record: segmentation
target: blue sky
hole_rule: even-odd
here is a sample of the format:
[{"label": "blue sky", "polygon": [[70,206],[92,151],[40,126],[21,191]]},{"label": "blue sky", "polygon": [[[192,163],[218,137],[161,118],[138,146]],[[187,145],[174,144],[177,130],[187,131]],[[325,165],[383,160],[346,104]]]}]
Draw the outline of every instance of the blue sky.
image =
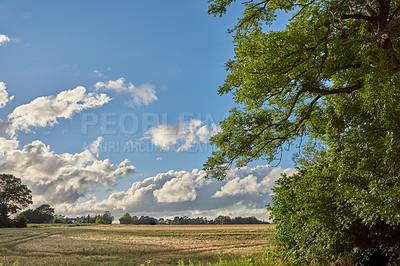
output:
[{"label": "blue sky", "polygon": [[[231,36],[227,34],[227,29],[233,27],[241,12],[241,5],[234,6],[224,18],[217,18],[207,15],[207,0],[146,1],[3,1],[0,5],[0,104],[1,133],[0,144],[4,154],[0,156],[0,168],[21,177],[34,193],[34,204],[47,203],[56,207],[56,211],[69,215],[103,212],[110,209],[117,216],[127,211],[137,215],[148,214],[156,216],[181,215],[198,216],[223,214],[234,215],[255,215],[261,218],[267,218],[264,205],[270,201],[270,187],[282,171],[290,172],[292,165],[289,153],[277,169],[266,167],[266,162],[258,161],[245,169],[233,169],[229,180],[219,183],[213,180],[201,181],[203,174],[200,170],[213,148],[208,145],[208,137],[218,132],[218,124],[234,105],[230,95],[219,96],[217,91],[227,75],[223,64],[234,56]],[[282,14],[273,29],[282,29],[287,15]],[[113,204],[116,200],[123,203],[118,207]]]}]

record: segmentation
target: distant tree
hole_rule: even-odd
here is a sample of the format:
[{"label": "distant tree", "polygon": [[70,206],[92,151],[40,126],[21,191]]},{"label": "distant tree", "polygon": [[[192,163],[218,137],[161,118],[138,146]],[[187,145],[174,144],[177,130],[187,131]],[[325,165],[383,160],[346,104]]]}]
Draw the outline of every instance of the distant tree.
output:
[{"label": "distant tree", "polygon": [[97,216],[93,216],[87,215],[86,219],[87,223],[95,223],[97,218]]},{"label": "distant tree", "polygon": [[23,215],[25,214],[21,214],[19,215],[18,215],[16,220],[15,222],[15,226],[19,228],[27,227],[27,220],[25,216]]},{"label": "distant tree", "polygon": [[232,220],[231,219],[229,216],[221,216],[223,215],[219,216],[214,219],[214,223],[217,224],[230,224]]},{"label": "distant tree", "polygon": [[102,216],[103,219],[105,224],[112,224],[112,222],[114,219],[114,218],[109,211],[106,211]]},{"label": "distant tree", "polygon": [[136,216],[132,216],[132,220],[131,224],[138,224],[139,222],[139,218]]},{"label": "distant tree", "polygon": [[16,213],[23,208],[27,207],[32,203],[32,199],[31,192],[26,185],[23,185],[21,179],[9,174],[1,174],[0,177],[0,227],[6,227],[13,226],[13,222],[10,220],[9,216]]},{"label": "distant tree", "polygon": [[158,220],[152,217],[146,216],[141,216],[138,221],[138,224],[147,225],[154,225],[158,224]]},{"label": "distant tree", "polygon": [[95,223],[98,224],[105,224],[105,223],[104,219],[100,216],[99,215],[96,219]]},{"label": "distant tree", "polygon": [[119,217],[120,224],[132,224],[132,220],[133,222],[131,215],[128,213],[125,214],[125,215],[120,218]]},{"label": "distant tree", "polygon": [[43,204],[35,209],[34,210],[30,209],[23,212],[28,221],[28,223],[48,223],[53,219],[54,213],[54,209],[50,207],[51,206],[47,204]]},{"label": "distant tree", "polygon": [[65,218],[61,215],[54,215],[53,222],[54,223],[63,223],[65,222]]}]

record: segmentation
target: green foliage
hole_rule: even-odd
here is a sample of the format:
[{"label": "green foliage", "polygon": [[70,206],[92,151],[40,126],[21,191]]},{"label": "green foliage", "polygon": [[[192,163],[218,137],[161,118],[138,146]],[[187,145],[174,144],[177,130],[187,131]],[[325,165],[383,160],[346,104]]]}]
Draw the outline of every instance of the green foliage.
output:
[{"label": "green foliage", "polygon": [[32,199],[31,192],[26,186],[22,184],[21,179],[9,174],[1,174],[0,177],[0,227],[6,227],[13,226],[13,222],[9,219],[9,215],[17,213],[20,210],[28,206],[32,203]]},{"label": "green foliage", "polygon": [[[313,261],[317,264],[337,259],[349,254],[356,259],[365,250],[375,250],[382,245],[392,247],[397,244],[400,237],[400,178],[398,170],[400,166],[400,135],[398,119],[400,112],[400,100],[395,87],[388,82],[381,81],[380,85],[375,87],[379,92],[366,92],[355,97],[351,95],[341,95],[327,108],[334,120],[327,122],[325,140],[327,150],[320,152],[314,151],[309,158],[303,160],[298,174],[291,177],[284,177],[278,181],[278,187],[274,189],[275,194],[274,205],[270,208],[278,225],[277,229],[280,242],[285,244],[284,248],[294,261],[308,262]],[[346,122],[346,128],[337,126],[336,121]]]},{"label": "green foliage", "polygon": [[[261,158],[271,161],[280,157],[283,146],[294,142],[297,138],[305,136],[315,141],[322,141],[327,133],[327,126],[332,124],[339,130],[345,130],[348,125],[334,114],[349,105],[339,102],[343,96],[348,99],[361,98],[372,103],[374,99],[380,98],[382,85],[387,84],[392,88],[396,88],[400,66],[398,41],[393,41],[399,37],[399,33],[397,8],[400,4],[395,2],[387,7],[376,6],[368,7],[379,13],[382,8],[382,19],[379,15],[369,17],[360,3],[351,0],[348,5],[354,7],[350,12],[348,6],[340,4],[336,1],[251,1],[244,3],[244,15],[233,30],[236,57],[225,65],[230,73],[219,90],[220,94],[231,93],[239,107],[231,109],[230,116],[221,122],[222,133],[212,138],[212,143],[218,146],[219,150],[213,154],[205,165],[205,169],[214,177],[220,178],[224,176],[224,171],[233,164],[242,166],[253,160]],[[275,12],[280,9],[294,13],[285,30],[266,32],[264,27],[274,22]],[[209,13],[221,16],[233,1],[210,0]],[[392,91],[387,91],[391,95],[397,95]]]},{"label": "green foliage", "polygon": [[[106,224],[112,224],[112,222],[114,218],[109,211],[106,211],[102,216],[101,218],[103,219],[105,225]],[[97,224],[97,220],[96,218],[96,222]]]},{"label": "green foliage", "polygon": [[18,215],[16,220],[15,222],[15,226],[19,228],[22,228],[27,227],[27,220],[25,216],[23,215],[25,214],[22,214]]},{"label": "green foliage", "polygon": [[53,223],[64,223],[64,220],[60,218],[56,217],[58,218],[54,218]]},{"label": "green foliage", "polygon": [[193,262],[189,259],[185,264],[185,260],[181,260],[178,262],[178,266],[257,266],[266,265],[264,266],[273,265],[279,265],[279,262],[277,258],[271,253],[267,252],[264,256],[256,257],[252,257],[248,258],[246,257],[240,259],[230,260],[220,258],[218,262],[214,263],[209,262],[207,263],[200,263],[202,262],[196,263]]},{"label": "green foliage", "polygon": [[[396,245],[380,245],[373,248],[367,249],[360,253],[358,257],[359,265],[399,265],[400,263],[400,245],[398,244]],[[391,264],[387,263],[390,262]]]},{"label": "green foliage", "polygon": [[120,218],[119,217],[120,224],[132,224],[132,220],[133,222],[132,218],[129,213],[126,213],[125,215]]},{"label": "green foliage", "polygon": [[98,218],[97,216],[95,223],[98,224],[105,224],[105,222],[103,218],[104,217],[99,216]]},{"label": "green foliage", "polygon": [[158,220],[155,218],[147,216],[141,216],[139,219],[138,217],[137,224],[139,224],[146,225],[144,224],[150,225],[154,225],[158,224]]},{"label": "green foliage", "polygon": [[253,216],[251,217],[239,217],[231,218],[228,216],[219,216],[215,218],[214,221],[211,220],[212,223],[219,224],[260,224],[265,223]]},{"label": "green foliage", "polygon": [[[222,179],[226,170],[233,165],[241,166],[260,158],[271,162],[280,157],[284,146],[292,144],[300,138],[308,140],[300,148],[302,157],[297,158],[298,173],[290,177],[284,176],[278,181],[273,204],[270,209],[277,226],[278,253],[292,264],[310,265],[326,265],[345,258],[357,262],[369,263],[376,257],[386,258],[388,262],[396,264],[399,254],[387,250],[395,250],[400,234],[400,42],[400,1],[349,1],[345,3],[334,0],[326,1],[269,1],[252,0],[244,2],[244,13],[233,30],[236,57],[225,65],[230,73],[219,90],[220,94],[232,93],[238,107],[231,110],[230,116],[221,122],[222,133],[212,138],[211,142],[219,148],[204,166],[210,176]],[[285,30],[267,32],[264,27],[273,23],[277,9],[294,14]],[[209,14],[222,15],[234,1],[210,0]]]},{"label": "green foliage", "polygon": [[84,221],[85,219],[86,223],[97,223],[97,220],[101,218],[105,225],[106,224],[111,224],[114,219],[114,218],[109,211],[107,211],[102,215],[98,215],[92,216],[88,215],[85,217],[78,218],[75,220],[80,220]]},{"label": "green foliage", "polygon": [[35,210],[29,209],[23,212],[29,223],[49,223],[53,218],[54,213],[54,209],[49,206],[51,205],[45,204],[44,204],[34,209]]},{"label": "green foliage", "polygon": [[267,223],[260,220],[253,216],[251,217],[236,217],[232,218],[228,216],[218,216],[213,220],[211,219],[209,220],[205,217],[189,218],[191,217],[185,216],[182,217],[176,216],[173,220],[161,218],[157,219],[153,217],[145,216],[140,216],[139,218],[136,216],[132,216],[128,213],[127,213],[119,219],[121,224],[132,224],[149,225],[164,224],[187,225],[213,224],[260,224]]}]

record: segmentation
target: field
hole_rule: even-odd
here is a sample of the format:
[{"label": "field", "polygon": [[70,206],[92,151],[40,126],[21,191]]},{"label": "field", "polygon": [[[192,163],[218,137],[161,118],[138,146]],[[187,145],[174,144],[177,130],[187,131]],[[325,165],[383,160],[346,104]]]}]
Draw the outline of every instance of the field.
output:
[{"label": "field", "polygon": [[220,260],[230,260],[253,256],[260,257],[270,245],[274,229],[274,225],[161,225],[153,226],[121,225],[96,225],[92,226],[51,226],[20,228],[0,229],[0,262],[4,265],[11,265],[17,261],[19,265],[36,265],[40,264],[53,265],[140,265],[176,265],[181,259],[186,263],[190,261],[196,264],[210,262],[214,263]]}]

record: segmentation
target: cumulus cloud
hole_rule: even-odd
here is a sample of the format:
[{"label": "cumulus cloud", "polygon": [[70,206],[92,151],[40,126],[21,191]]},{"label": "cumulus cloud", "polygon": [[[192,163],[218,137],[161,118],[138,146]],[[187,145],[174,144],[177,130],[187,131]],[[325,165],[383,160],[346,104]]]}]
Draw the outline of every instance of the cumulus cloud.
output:
[{"label": "cumulus cloud", "polygon": [[100,185],[111,186],[118,180],[134,172],[135,167],[129,164],[129,160],[124,160],[118,165],[111,164],[109,159],[99,160],[95,155],[93,151],[97,151],[95,146],[102,142],[100,137],[88,148],[79,153],[72,154],[68,153],[61,154],[57,154],[50,150],[50,147],[40,141],[36,140],[20,149],[18,149],[19,144],[17,140],[10,140],[0,137],[0,171],[12,174],[22,179],[23,183],[27,185],[33,192],[33,196],[34,204],[49,203],[53,204],[70,203],[75,203],[78,199],[87,195],[93,187]]},{"label": "cumulus cloud", "polygon": [[107,82],[98,82],[94,85],[96,90],[111,90],[121,94],[130,94],[131,98],[130,100],[126,101],[126,104],[131,107],[138,107],[142,105],[148,105],[153,102],[158,100],[155,90],[155,86],[150,84],[143,84],[138,87],[135,86],[131,83],[125,83],[125,79],[121,77],[115,81],[111,80]]},{"label": "cumulus cloud", "polygon": [[[214,217],[218,215],[243,216],[256,216],[262,219],[268,219],[268,214],[265,205],[271,202],[271,188],[282,173],[292,174],[296,171],[292,169],[273,168],[265,165],[252,168],[232,168],[227,175],[227,180],[222,182],[212,179],[205,179],[206,172],[195,169],[191,172],[185,171],[171,171],[164,173],[160,173],[155,176],[133,184],[127,191],[120,191],[112,193],[108,198],[98,202],[93,198],[86,202],[70,204],[64,203],[56,206],[59,212],[66,213],[82,214],[109,210],[117,216],[129,211],[133,215],[170,216],[181,215]],[[245,188],[249,183],[253,184],[251,189]],[[232,187],[232,182],[237,182]]]},{"label": "cumulus cloud", "polygon": [[0,109],[2,108],[10,101],[15,97],[13,96],[9,96],[7,91],[6,90],[6,84],[4,82],[0,82]]},{"label": "cumulus cloud", "polygon": [[196,181],[193,177],[192,173],[187,173],[183,172],[183,174],[179,175],[173,179],[165,182],[162,188],[154,190],[153,194],[157,201],[158,202],[177,202],[192,201],[197,198],[196,188],[195,190]]},{"label": "cumulus cloud", "polygon": [[96,155],[97,157],[99,154],[99,152],[101,144],[103,141],[104,140],[103,137],[98,137],[95,141],[90,144],[88,148],[91,152],[91,153]]},{"label": "cumulus cloud", "polygon": [[0,34],[0,46],[6,43],[11,41],[11,39],[7,36],[3,34]]},{"label": "cumulus cloud", "polygon": [[8,152],[11,152],[18,148],[19,144],[20,143],[16,140],[14,139],[11,140],[0,137],[0,160],[6,156]]},{"label": "cumulus cloud", "polygon": [[213,197],[219,197],[241,195],[248,194],[252,194],[259,195],[265,193],[272,193],[271,189],[274,184],[276,180],[282,173],[290,175],[294,173],[294,169],[289,168],[282,171],[282,169],[278,168],[272,169],[269,174],[264,177],[262,173],[258,173],[260,169],[254,169],[255,174],[253,174],[244,170],[239,171],[239,169],[235,168],[228,173],[230,177],[226,184],[221,187],[221,189],[214,194]]},{"label": "cumulus cloud", "polygon": [[32,127],[41,127],[52,126],[58,122],[57,119],[62,118],[71,118],[74,114],[86,109],[91,108],[98,107],[103,105],[112,99],[105,94],[91,93],[87,93],[85,87],[79,86],[74,89],[60,92],[56,97],[52,96],[39,97],[29,103],[17,107],[12,113],[8,115],[8,120],[6,132],[11,136],[15,135],[17,131],[22,130],[26,132],[30,132]]},{"label": "cumulus cloud", "polygon": [[150,139],[155,146],[160,147],[164,150],[169,150],[173,148],[178,152],[183,151],[187,151],[192,147],[199,143],[207,143],[210,137],[216,134],[220,131],[220,128],[213,123],[209,128],[205,123],[205,122],[197,119],[193,119],[188,122],[183,122],[178,125],[157,124],[148,130],[144,135],[146,139]]}]

